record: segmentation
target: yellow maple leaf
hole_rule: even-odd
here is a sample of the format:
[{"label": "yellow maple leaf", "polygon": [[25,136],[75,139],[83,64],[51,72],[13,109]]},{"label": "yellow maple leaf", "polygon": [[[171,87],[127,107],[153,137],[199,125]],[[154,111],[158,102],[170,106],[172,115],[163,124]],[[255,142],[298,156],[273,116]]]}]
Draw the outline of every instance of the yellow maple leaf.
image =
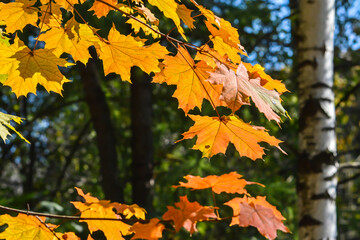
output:
[{"label": "yellow maple leaf", "polygon": [[[155,39],[160,38],[161,36],[161,35],[155,32],[149,28],[147,27],[143,24],[135,20],[130,18],[130,19],[126,21],[127,24],[128,22],[131,26],[134,32],[137,33],[142,29],[143,31],[146,35],[150,35]],[[152,25],[151,27],[156,30],[159,30],[157,26],[156,25]],[[136,17],[143,22],[146,22],[144,18],[140,17]]]},{"label": "yellow maple leaf", "polygon": [[28,143],[31,143],[20,134],[10,123],[11,120],[17,123],[17,124],[21,124],[23,119],[17,116],[7,114],[0,112],[0,136],[3,140],[5,142],[7,138],[7,136],[11,135],[8,130],[8,128],[9,128],[15,132],[18,136]]},{"label": "yellow maple leaf", "polygon": [[23,44],[16,36],[13,44],[9,46],[5,44],[0,44],[0,74],[6,74],[7,78],[3,84],[11,87],[13,92],[18,96],[25,95],[25,96],[30,92],[36,94],[36,88],[37,84],[43,85],[47,91],[52,91],[61,94],[62,84],[69,81],[61,73],[58,66],[67,66],[66,60],[57,57],[48,49],[40,49],[32,50],[25,46]]},{"label": "yellow maple leaf", "polygon": [[194,20],[191,16],[191,14],[192,10],[188,9],[185,5],[181,4],[180,3],[176,9],[176,12],[184,23],[191,29],[193,29],[195,27],[193,23],[194,21]]},{"label": "yellow maple leaf", "polygon": [[50,230],[54,230],[56,226],[52,224],[46,223],[47,226],[44,225],[45,221],[44,217],[29,216],[25,214],[20,214],[15,217],[6,214],[0,216],[0,225],[7,224],[8,226],[4,231],[0,233],[0,239],[12,240],[27,239],[31,239],[52,240],[57,239],[54,235],[54,233]]},{"label": "yellow maple leaf", "polygon": [[[62,19],[62,14],[61,10],[62,6],[53,2],[51,2],[51,6],[50,8],[49,3],[48,1],[41,6],[40,5],[41,21],[45,24],[49,24],[50,20],[56,20],[58,23],[59,26]],[[42,29],[45,30],[47,29]]]},{"label": "yellow maple leaf", "polygon": [[279,145],[281,141],[269,135],[264,128],[250,125],[244,122],[238,117],[233,115],[231,116],[213,117],[193,115],[188,116],[196,123],[187,132],[183,133],[183,139],[179,140],[180,141],[184,139],[190,139],[197,136],[197,141],[193,148],[199,150],[203,153],[202,157],[210,158],[214,155],[221,153],[225,154],[225,152],[230,142],[234,144],[235,147],[241,156],[245,156],[253,160],[260,158],[264,155],[264,148],[259,145],[259,142],[265,142],[276,147],[282,151]]},{"label": "yellow maple leaf", "polygon": [[17,30],[22,30],[28,23],[35,26],[38,19],[38,9],[32,6],[37,2],[35,1],[19,0],[15,2],[5,3],[0,3],[0,20],[5,21],[6,27],[7,32],[13,33]]},{"label": "yellow maple leaf", "polygon": [[94,44],[85,36],[93,35],[92,30],[85,24],[80,24],[76,22],[74,18],[72,18],[66,23],[64,27],[60,26],[57,20],[51,19],[48,25],[51,29],[44,33],[39,36],[39,41],[46,41],[46,49],[52,49],[55,56],[59,57],[65,52],[71,54],[75,62],[80,61],[86,64],[89,58],[91,57],[89,53],[88,48]]},{"label": "yellow maple leaf", "polygon": [[109,201],[103,200],[99,200],[96,198],[89,195],[91,194],[84,194],[82,190],[76,187],[78,194],[84,198],[86,202],[71,202],[77,209],[81,211],[80,217],[85,218],[110,218],[115,220],[110,221],[102,220],[80,220],[80,222],[87,222],[90,233],[100,230],[102,231],[108,240],[112,240],[125,239],[121,236],[131,234],[129,230],[131,226],[119,220],[122,218],[112,210],[116,206]]},{"label": "yellow maple leaf", "polygon": [[178,6],[180,5],[173,0],[149,0],[149,3],[154,6],[155,6],[161,11],[164,13],[165,17],[169,18],[173,20],[179,32],[186,41],[186,35],[185,37],[184,31],[180,24],[181,24],[180,18],[177,12],[177,10]]},{"label": "yellow maple leaf", "polygon": [[106,75],[112,72],[119,74],[123,81],[130,81],[130,70],[132,66],[138,66],[145,72],[149,74],[152,72],[160,72],[159,63],[159,59],[163,59],[168,52],[165,47],[161,46],[158,42],[151,45],[145,46],[143,42],[137,40],[133,37],[129,35],[128,36],[120,34],[113,26],[108,35],[108,42],[100,42],[100,57],[103,61],[104,71]]},{"label": "yellow maple leaf", "polygon": [[215,50],[222,56],[226,55],[230,58],[233,63],[240,63],[241,61],[241,57],[240,57],[238,49],[235,48],[225,43],[222,38],[216,36],[212,38],[212,41],[214,46],[214,50]]},{"label": "yellow maple leaf", "polygon": [[209,77],[209,72],[213,70],[212,68],[207,65],[204,61],[201,61],[196,64],[186,49],[180,46],[179,45],[177,54],[175,57],[167,56],[163,62],[164,66],[163,71],[155,76],[154,82],[165,82],[170,85],[176,85],[177,89],[174,93],[173,97],[177,98],[179,102],[179,108],[183,109],[186,115],[192,108],[198,107],[201,110],[203,100],[207,99],[215,104],[215,106],[222,106],[225,104],[219,100],[222,88],[220,85],[213,85],[204,80]]}]

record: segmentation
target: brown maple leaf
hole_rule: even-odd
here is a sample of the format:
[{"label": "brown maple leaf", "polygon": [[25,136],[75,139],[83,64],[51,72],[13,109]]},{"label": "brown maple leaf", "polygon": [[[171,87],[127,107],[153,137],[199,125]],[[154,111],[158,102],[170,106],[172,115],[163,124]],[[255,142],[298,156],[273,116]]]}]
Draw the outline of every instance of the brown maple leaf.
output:
[{"label": "brown maple leaf", "polygon": [[264,236],[269,239],[275,239],[277,236],[276,230],[280,230],[284,232],[290,232],[290,230],[283,224],[282,220],[286,220],[277,209],[272,205],[266,201],[265,197],[249,198],[245,196],[244,198],[235,198],[229,201],[224,204],[230,206],[233,210],[233,216],[230,226],[237,225],[243,227],[253,226],[257,228],[260,233]]},{"label": "brown maple leaf", "polygon": [[198,221],[205,220],[209,218],[217,218],[216,213],[215,215],[213,207],[202,206],[197,202],[189,202],[186,196],[180,197],[180,202],[175,203],[176,208],[171,206],[167,206],[168,210],[163,216],[163,220],[173,220],[175,225],[175,229],[177,232],[183,227],[192,234],[192,233],[197,232],[196,224]]},{"label": "brown maple leaf", "polygon": [[249,96],[261,113],[264,113],[268,120],[274,120],[279,123],[281,119],[275,112],[279,113],[285,116],[286,112],[280,102],[280,94],[274,90],[267,89],[261,86],[260,78],[253,79],[249,79],[249,75],[245,66],[241,62],[238,66],[236,73],[223,64],[218,62],[217,65],[217,71],[210,73],[210,78],[207,80],[213,84],[223,84],[223,90],[219,99],[226,102],[229,108],[234,112],[240,108],[243,104],[249,104]]}]

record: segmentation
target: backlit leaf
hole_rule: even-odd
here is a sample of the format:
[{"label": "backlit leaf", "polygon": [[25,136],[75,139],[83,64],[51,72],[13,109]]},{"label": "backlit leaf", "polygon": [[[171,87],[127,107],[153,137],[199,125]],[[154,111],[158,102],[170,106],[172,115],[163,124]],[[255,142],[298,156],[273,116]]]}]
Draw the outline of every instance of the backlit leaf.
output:
[{"label": "backlit leaf", "polygon": [[26,139],[10,124],[11,120],[12,120],[18,124],[20,124],[22,123],[22,119],[20,117],[12,115],[7,114],[0,112],[0,136],[3,140],[5,142],[8,136],[12,136],[11,135],[8,130],[8,128],[9,128],[15,132],[18,136],[28,143],[31,143]]},{"label": "backlit leaf", "polygon": [[130,230],[136,234],[131,238],[131,240],[136,239],[141,239],[156,240],[162,237],[162,232],[165,228],[164,224],[159,223],[160,220],[156,218],[152,218],[149,223],[144,223],[146,224],[140,223],[138,222],[133,225]]},{"label": "backlit leaf", "polygon": [[100,57],[103,61],[104,69],[106,75],[112,72],[119,74],[123,81],[130,81],[130,70],[132,66],[138,66],[145,72],[149,74],[152,72],[160,72],[159,63],[159,59],[163,59],[168,52],[166,48],[157,43],[151,44],[153,45],[144,46],[143,42],[138,41],[133,37],[129,35],[128,36],[120,34],[113,26],[109,33],[108,40],[110,42],[100,42]]},{"label": "backlit leaf", "polygon": [[182,187],[189,188],[195,190],[211,188],[213,192],[219,194],[222,192],[231,193],[246,194],[247,192],[244,187],[248,184],[255,184],[252,182],[248,182],[244,179],[241,179],[242,175],[235,172],[232,172],[228,174],[224,174],[220,176],[212,175],[202,178],[198,176],[187,175],[187,176],[183,177],[189,182],[185,183],[180,181],[180,185],[174,187]]},{"label": "backlit leaf", "polygon": [[121,217],[113,211],[114,204],[109,201],[105,200],[100,200],[87,194],[85,195],[81,189],[75,188],[80,196],[84,197],[86,203],[80,202],[71,202],[77,209],[81,211],[81,217],[86,218],[109,218],[114,219],[113,221],[95,220],[81,220],[81,222],[87,222],[89,230],[91,234],[96,231],[101,230],[104,234],[108,240],[125,239],[121,236],[131,234],[129,230],[131,226],[121,221],[120,222]]},{"label": "backlit leaf", "polygon": [[160,11],[164,13],[165,17],[169,18],[173,20],[179,32],[183,37],[186,41],[186,36],[184,35],[184,31],[180,24],[180,18],[178,14],[177,13],[177,9],[179,5],[179,4],[174,1],[176,0],[148,0],[150,4],[157,7]]},{"label": "backlit leaf", "polygon": [[198,107],[201,110],[203,100],[206,99],[213,102],[217,106],[225,105],[219,100],[222,86],[211,85],[208,81],[203,81],[209,77],[209,72],[213,69],[203,61],[195,63],[186,49],[180,46],[179,45],[177,54],[175,57],[167,56],[163,62],[164,66],[163,71],[155,76],[154,82],[165,82],[169,85],[176,85],[177,89],[174,93],[173,97],[177,98],[179,102],[179,108],[183,109],[186,115],[192,108]]},{"label": "backlit leaf", "polygon": [[[98,18],[100,18],[107,15],[108,14],[110,10],[114,10],[114,8],[107,5],[99,1],[97,1],[95,0],[92,7],[88,10],[91,11],[95,11],[94,15],[95,14]],[[116,6],[118,1],[116,0],[102,0],[105,2],[113,6]]]},{"label": "backlit leaf", "polygon": [[0,3],[0,20],[5,21],[6,25],[6,32],[12,33],[18,30],[22,30],[26,25],[30,24],[36,26],[38,19],[38,9],[32,6],[36,3],[36,1],[22,0],[17,0],[16,2],[4,3]]},{"label": "backlit leaf", "polygon": [[282,220],[286,220],[276,208],[266,201],[265,197],[249,198],[245,196],[244,198],[235,198],[224,204],[230,206],[233,210],[233,214],[234,216],[230,225],[237,225],[243,227],[252,226],[256,227],[261,234],[267,238],[271,240],[277,238],[277,230],[280,230],[284,232],[290,232],[290,230],[283,224]]},{"label": "backlit leaf", "polygon": [[25,239],[52,240],[56,239],[56,238],[51,230],[53,230],[57,227],[54,225],[46,222],[47,227],[42,223],[45,223],[45,218],[41,217],[29,216],[25,214],[19,214],[15,217],[5,214],[0,216],[0,225],[8,224],[8,226],[4,231],[0,233],[0,239],[13,240]]},{"label": "backlit leaf", "polygon": [[198,221],[205,220],[209,218],[217,218],[213,208],[201,206],[198,202],[189,202],[186,196],[180,197],[180,202],[175,203],[176,208],[171,206],[167,206],[168,210],[163,216],[163,220],[173,220],[175,225],[175,230],[178,231],[183,227],[192,234],[192,233],[197,232],[196,224]]},{"label": "backlit leaf", "polygon": [[214,155],[220,153],[224,154],[230,142],[233,143],[240,155],[248,157],[253,160],[260,158],[264,155],[264,149],[259,144],[259,142],[265,142],[276,147],[282,151],[279,145],[281,141],[269,135],[262,127],[252,126],[244,122],[236,116],[224,116],[220,118],[216,117],[199,116],[195,115],[188,115],[196,123],[187,132],[183,133],[183,139],[190,139],[196,136],[198,137],[193,149],[197,149],[203,152],[203,157],[211,158]]},{"label": "backlit leaf", "polygon": [[223,84],[223,89],[220,99],[226,102],[229,108],[234,112],[240,108],[243,104],[249,104],[248,98],[251,97],[259,111],[264,113],[269,120],[275,120],[276,122],[280,122],[280,117],[274,112],[277,112],[285,116],[287,111],[282,107],[279,93],[274,90],[269,90],[261,86],[260,80],[259,78],[253,79],[249,79],[249,75],[245,67],[241,62],[238,67],[236,73],[223,64],[217,63],[218,69],[212,73],[208,81],[214,84]]}]

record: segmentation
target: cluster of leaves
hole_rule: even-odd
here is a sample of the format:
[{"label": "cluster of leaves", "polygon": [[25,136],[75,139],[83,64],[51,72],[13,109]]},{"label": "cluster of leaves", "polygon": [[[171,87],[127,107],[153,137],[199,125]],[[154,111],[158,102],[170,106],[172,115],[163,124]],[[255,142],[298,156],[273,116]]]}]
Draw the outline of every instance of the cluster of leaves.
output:
[{"label": "cluster of leaves", "polygon": [[[274,120],[279,124],[281,120],[279,115],[287,115],[281,104],[280,95],[288,90],[281,81],[272,79],[260,65],[252,65],[241,60],[241,55],[246,56],[246,52],[240,44],[238,31],[226,21],[193,0],[188,1],[185,5],[172,0],[161,1],[155,0],[131,0],[120,3],[116,0],[95,0],[89,11],[93,11],[97,18],[107,17],[110,11],[115,11],[128,19],[126,23],[130,24],[133,30],[132,34],[124,35],[113,24],[106,37],[100,36],[97,29],[88,22],[78,11],[76,5],[87,4],[84,0],[43,0],[37,1],[18,0],[8,3],[0,3],[0,22],[6,26],[0,45],[0,74],[4,77],[3,84],[10,87],[17,97],[36,92],[37,84],[42,85],[46,90],[61,94],[63,88],[63,84],[70,81],[62,74],[61,69],[71,66],[76,62],[86,63],[90,57],[89,48],[95,49],[97,55],[102,61],[105,74],[116,73],[125,81],[130,82],[130,71],[133,66],[137,66],[148,74],[154,74],[153,82],[177,86],[173,97],[178,99],[179,106],[195,123],[187,132],[183,133],[183,140],[198,137],[193,148],[201,151],[204,157],[210,158],[219,153],[224,153],[231,142],[241,155],[255,160],[264,156],[264,148],[258,144],[263,141],[282,150],[279,145],[281,141],[269,135],[264,128],[246,123],[234,113],[244,105],[251,105],[251,100],[269,121]],[[98,200],[78,190],[79,195],[83,196],[86,203],[73,203],[81,212],[81,218],[97,218],[88,222],[90,232],[102,230],[108,239],[122,239],[121,235],[125,235],[135,232],[134,239],[139,238],[155,239],[159,238],[164,227],[160,221],[172,221],[177,232],[182,226],[191,233],[196,231],[196,222],[210,219],[221,220],[213,207],[202,207],[196,202],[191,203],[184,197],[160,219],[152,219],[148,222],[139,222],[131,226],[120,220],[104,225],[105,218],[118,219],[133,214],[140,219],[141,208]],[[288,232],[287,228],[282,225],[283,216],[262,197],[253,198],[243,189],[247,182],[239,179],[240,175],[232,173],[227,181],[215,176],[202,179],[190,176],[186,177],[189,182],[179,185],[195,189],[212,188],[214,193],[223,192],[245,194],[244,198],[236,198],[226,203],[233,208],[234,214],[231,225],[248,226],[256,226],[263,235],[270,239],[276,238],[276,229]],[[209,32],[208,42],[200,47],[188,42],[184,29],[193,30],[197,24],[204,24]],[[159,19],[150,11],[156,7],[165,17],[171,19],[183,40],[179,40],[170,36],[171,32],[165,34],[159,30]],[[17,35],[29,24],[37,28],[39,33],[32,47],[25,44]],[[197,107],[201,111],[204,100],[208,100],[213,108],[215,116],[192,115],[188,113]],[[47,224],[37,216],[31,220],[57,238],[69,238],[54,232],[54,226]],[[12,119],[18,122],[22,119],[13,116],[2,115],[5,120],[1,122],[0,135],[5,140],[9,133],[4,126],[13,127],[8,123]],[[154,236],[142,236],[141,231],[152,232],[143,229],[157,229]],[[231,110],[231,115],[222,115],[218,110],[221,106]],[[11,218],[4,214],[2,222],[8,223],[11,230]],[[167,40],[167,46],[159,44],[158,38]],[[40,48],[40,41],[45,42],[45,48]],[[171,53],[168,49],[176,49],[176,53]],[[218,182],[225,185],[220,189]],[[233,190],[223,190],[233,186]],[[106,228],[114,223],[110,230]],[[26,216],[18,215],[22,219]]]},{"label": "cluster of leaves", "polygon": [[[278,229],[284,232],[290,232],[288,228],[284,226],[282,220],[286,220],[274,206],[267,202],[265,197],[258,196],[254,198],[246,191],[245,186],[249,184],[254,184],[263,185],[253,182],[247,182],[242,176],[235,172],[218,176],[212,175],[204,178],[189,175],[184,177],[188,182],[180,182],[180,184],[173,187],[182,187],[194,190],[211,189],[212,193],[219,194],[223,192],[230,194],[244,195],[241,197],[236,197],[222,204],[231,207],[233,211],[233,216],[221,218],[219,214],[219,208],[214,206],[202,206],[198,201],[190,202],[186,195],[181,197],[179,202],[175,203],[175,207],[171,206],[167,206],[167,210],[163,215],[161,219],[157,218],[145,219],[146,210],[135,204],[129,205],[122,204],[92,197],[89,193],[85,194],[81,189],[76,188],[78,195],[84,199],[84,202],[75,201],[71,203],[82,213],[78,219],[81,222],[86,222],[90,233],[87,239],[93,239],[91,235],[97,231],[102,231],[105,236],[108,240],[115,239],[124,239],[123,236],[134,234],[131,239],[149,239],[153,240],[161,238],[166,226],[172,226],[173,229],[167,230],[178,232],[182,227],[191,234],[198,231],[196,227],[197,222],[211,222],[231,220],[230,226],[236,225],[242,227],[252,226],[257,228],[262,235],[269,239],[276,239]],[[57,225],[46,223],[46,219],[38,213],[30,213],[24,214],[20,213],[15,217],[5,214],[0,217],[0,224],[8,224],[8,228],[0,234],[0,238],[11,239],[80,239],[72,232],[61,233],[56,231]],[[216,205],[216,201],[214,196],[214,205]]]},{"label": "cluster of leaves", "polygon": [[[59,1],[55,2],[43,0],[40,6],[34,1],[18,1],[0,5],[1,19],[5,23],[7,33],[19,32],[27,25],[39,26],[40,33],[33,48],[29,48],[15,34],[12,44],[4,43],[0,45],[1,56],[0,61],[1,67],[0,74],[7,75],[4,85],[10,86],[13,92],[18,96],[36,93],[36,87],[39,83],[48,91],[53,91],[60,94],[64,83],[68,81],[58,67],[67,67],[74,61],[87,62],[90,56],[88,48],[94,46],[99,57],[103,62],[105,74],[115,73],[120,75],[123,81],[130,81],[130,70],[132,66],[137,66],[147,73],[155,73],[153,82],[178,86],[173,96],[178,99],[180,107],[186,114],[197,106],[200,110],[204,99],[209,100],[217,114],[217,117],[190,116],[196,124],[184,135],[184,139],[199,136],[194,148],[202,151],[204,157],[210,157],[218,153],[224,153],[229,143],[233,143],[241,156],[246,156],[254,160],[263,156],[263,148],[257,143],[266,142],[279,148],[280,141],[271,136],[262,128],[245,123],[235,115],[221,116],[216,109],[220,106],[225,106],[231,109],[233,113],[243,105],[249,105],[251,98],[259,110],[270,120],[281,121],[277,113],[285,115],[285,111],[281,105],[280,94],[287,91],[283,84],[267,75],[261,66],[242,62],[240,54],[247,55],[240,43],[237,31],[231,24],[195,2],[191,1],[203,17],[193,18],[189,8],[172,0],[166,1],[148,1],[151,5],[155,6],[163,12],[165,16],[173,20],[179,32],[185,40],[181,41],[160,32],[157,27],[159,21],[141,1],[134,1],[131,5],[119,4],[115,1],[96,0],[90,10],[99,18],[106,16],[110,10],[116,10],[129,18],[128,22],[137,34],[143,28],[150,38],[162,36],[178,49],[175,56],[157,42],[146,45],[147,39],[121,34],[113,25],[106,39],[99,36],[96,29],[85,22],[79,23],[74,16],[82,18],[74,6],[79,1]],[[210,31],[209,41],[212,47],[207,44],[199,47],[186,42],[181,20],[192,30],[195,20],[202,20]],[[38,41],[45,41],[45,48],[37,48]],[[187,49],[195,50],[197,54],[194,60]],[[71,59],[59,58],[64,53],[71,55]],[[63,19],[64,10],[73,17]]]}]

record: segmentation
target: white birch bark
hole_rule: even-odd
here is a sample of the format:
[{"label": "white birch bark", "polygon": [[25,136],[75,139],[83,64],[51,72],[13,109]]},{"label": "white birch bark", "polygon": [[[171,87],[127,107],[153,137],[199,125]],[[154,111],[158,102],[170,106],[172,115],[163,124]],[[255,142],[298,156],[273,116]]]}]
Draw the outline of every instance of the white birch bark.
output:
[{"label": "white birch bark", "polygon": [[336,214],[336,207],[335,203],[337,182],[336,175],[337,171],[335,123],[335,114],[333,84],[333,58],[335,6],[335,0],[299,0],[299,15],[298,48],[298,72],[300,115],[300,151],[298,184],[299,210],[299,240],[335,240],[337,235]]}]

